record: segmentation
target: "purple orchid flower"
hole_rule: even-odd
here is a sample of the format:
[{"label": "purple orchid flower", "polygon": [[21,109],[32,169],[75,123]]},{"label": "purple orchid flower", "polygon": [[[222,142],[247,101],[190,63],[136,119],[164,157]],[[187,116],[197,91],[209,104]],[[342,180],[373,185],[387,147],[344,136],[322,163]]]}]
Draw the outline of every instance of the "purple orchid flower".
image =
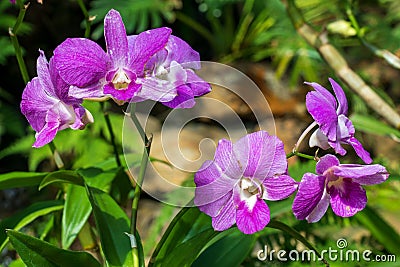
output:
[{"label": "purple orchid flower", "polygon": [[53,58],[51,58],[49,64],[42,50],[39,50],[40,54],[37,61],[37,73],[38,77],[33,78],[26,86],[23,92],[20,107],[22,112],[25,116],[32,127],[36,132],[36,140],[32,147],[40,147],[52,141],[58,131],[68,128],[77,129],[83,129],[88,122],[93,122],[93,118],[91,114],[81,106],[82,100],[68,96],[69,85],[62,80],[54,66]]},{"label": "purple orchid flower", "polygon": [[15,4],[16,2],[16,0],[10,0],[11,5],[12,4]]},{"label": "purple orchid flower", "polygon": [[[144,73],[144,67],[151,57],[157,52],[165,47],[172,30],[165,27],[146,31],[138,35],[133,42],[129,46],[124,25],[120,13],[113,9],[109,11],[104,20],[104,29],[107,52],[104,52],[100,46],[91,40],[83,38],[69,38],[57,47],[54,52],[54,58],[56,66],[59,71],[61,76],[65,81],[73,86],[70,90],[70,95],[79,98],[95,98],[107,96],[111,96],[118,101],[127,101],[138,94],[142,86],[138,81],[138,77],[143,77]],[[142,97],[148,99],[155,99],[161,101],[171,101],[176,95],[176,88],[175,91],[169,92],[154,90],[148,90]]]},{"label": "purple orchid flower", "polygon": [[328,154],[322,157],[316,165],[316,171],[317,175],[310,173],[305,173],[301,181],[293,203],[293,211],[296,218],[300,220],[307,219],[308,222],[316,222],[320,220],[325,213],[330,203],[333,211],[336,215],[343,217],[350,217],[365,208],[367,201],[366,193],[362,185],[370,185],[382,183],[388,178],[389,174],[385,168],[379,164],[369,165],[347,164],[340,164],[339,160],[333,155]]},{"label": "purple orchid flower", "polygon": [[[142,95],[145,95],[152,90],[159,90],[162,92],[176,92],[176,96],[171,101],[159,101],[170,108],[192,108],[195,104],[194,97],[203,95],[211,91],[210,85],[197,76],[193,70],[201,68],[199,53],[194,50],[183,40],[175,36],[171,35],[165,48],[156,53],[147,63],[145,67],[145,77],[142,81],[143,86],[140,93],[131,100],[135,102],[141,101]],[[134,42],[137,36],[128,36],[129,45]]]},{"label": "purple orchid flower", "polygon": [[368,164],[373,163],[369,153],[365,150],[360,142],[354,137],[355,131],[354,126],[347,116],[348,108],[347,100],[342,88],[333,79],[329,78],[331,84],[336,97],[336,98],[326,89],[317,83],[306,83],[314,88],[316,91],[309,92],[306,97],[306,103],[307,109],[319,126],[319,127],[312,135],[309,142],[310,146],[317,146],[323,149],[333,148],[335,152],[343,156],[346,154],[346,150],[340,144],[348,144],[352,146],[357,154],[364,162]]},{"label": "purple orchid flower", "polygon": [[246,234],[251,234],[263,229],[270,222],[270,212],[265,200],[277,201],[286,198],[297,189],[297,183],[287,173],[287,162],[282,141],[264,131],[259,131],[245,136],[239,140],[235,144],[225,139],[219,141],[213,161],[206,161],[195,175],[194,180],[196,184],[194,203],[203,212],[212,217],[212,225],[215,230],[222,231],[227,229],[236,223],[239,230]]}]

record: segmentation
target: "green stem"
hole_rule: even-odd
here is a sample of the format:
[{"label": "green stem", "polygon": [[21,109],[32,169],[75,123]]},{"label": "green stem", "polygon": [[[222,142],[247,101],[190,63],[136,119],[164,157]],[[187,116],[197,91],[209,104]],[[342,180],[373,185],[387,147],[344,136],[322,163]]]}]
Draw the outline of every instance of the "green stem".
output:
[{"label": "green stem", "polygon": [[400,69],[400,58],[396,56],[396,55],[385,49],[382,49],[375,46],[371,44],[366,40],[365,39],[357,21],[355,17],[351,8],[351,4],[349,2],[346,8],[346,13],[354,29],[356,30],[357,36],[361,43],[368,49],[376,56],[383,59],[389,64],[393,67],[397,69]]},{"label": "green stem", "polygon": [[86,25],[84,37],[87,38],[91,37],[90,36],[91,26],[91,19],[87,10],[82,0],[77,0],[78,3],[85,18],[85,27]]},{"label": "green stem", "polygon": [[12,44],[14,48],[17,60],[21,74],[25,84],[26,84],[30,81],[25,62],[22,55],[22,50],[19,44],[18,40],[17,35],[19,28],[22,23],[27,9],[29,5],[30,4],[24,5],[21,1],[17,1],[18,6],[20,7],[18,16],[16,21],[13,27],[9,29],[9,33]]},{"label": "green stem", "polygon": [[291,151],[293,152],[288,153],[286,157],[288,159],[294,156],[296,156],[312,160],[316,160],[314,156],[309,155],[295,151]]},{"label": "green stem", "polygon": [[111,121],[109,115],[110,114],[106,111],[104,102],[99,102],[103,113],[110,136],[111,141],[113,148],[115,159],[118,167],[121,167],[122,165],[121,161],[119,156],[118,149],[117,145],[115,141],[115,135],[112,126]]},{"label": "green stem", "polygon": [[176,12],[176,19],[187,25],[197,32],[202,36],[211,44],[215,43],[214,42],[214,38],[212,34],[209,30],[199,23],[189,16],[188,16],[181,12]]},{"label": "green stem", "polygon": [[49,144],[49,146],[52,152],[54,160],[55,160],[56,165],[58,169],[63,169],[64,167],[64,163],[53,141],[52,140]]},{"label": "green stem", "polygon": [[[135,108],[136,108],[135,104],[131,104],[131,108],[130,115],[132,120],[140,134],[141,137],[144,144],[144,149],[141,162],[139,173],[136,182],[133,201],[132,202],[131,225],[131,234],[136,237],[137,231],[137,215],[139,202],[144,178],[148,162],[149,162],[149,157],[151,145],[151,139],[147,138],[146,134],[137,117],[135,113]],[[139,261],[144,261],[144,259],[138,256],[140,255],[137,246],[132,249],[133,258],[135,262],[135,266],[139,266]],[[139,244],[139,248],[141,247]]]}]

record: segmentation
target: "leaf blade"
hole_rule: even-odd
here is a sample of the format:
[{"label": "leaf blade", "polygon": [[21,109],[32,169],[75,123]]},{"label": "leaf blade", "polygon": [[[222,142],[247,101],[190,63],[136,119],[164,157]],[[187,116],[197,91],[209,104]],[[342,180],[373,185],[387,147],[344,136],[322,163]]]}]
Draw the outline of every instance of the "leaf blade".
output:
[{"label": "leaf blade", "polygon": [[27,266],[41,266],[45,267],[50,266],[57,266],[74,267],[78,266],[95,267],[100,267],[99,262],[92,256],[86,252],[70,251],[61,249],[49,243],[13,230],[8,230],[7,234],[11,242]]}]

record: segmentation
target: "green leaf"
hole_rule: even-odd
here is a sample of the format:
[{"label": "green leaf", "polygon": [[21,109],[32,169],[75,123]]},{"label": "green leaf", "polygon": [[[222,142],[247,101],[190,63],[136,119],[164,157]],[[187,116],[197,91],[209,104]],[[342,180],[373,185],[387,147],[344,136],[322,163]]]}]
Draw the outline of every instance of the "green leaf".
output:
[{"label": "green leaf", "polygon": [[[127,33],[144,31],[150,23],[154,27],[160,27],[161,17],[169,21],[174,18],[174,12],[172,11],[176,4],[172,1],[155,0],[151,1],[143,0],[127,0],[113,1],[111,2],[107,0],[96,0],[91,2],[92,8],[89,13],[97,16],[93,23],[102,22],[107,12],[112,8],[118,10],[124,20]],[[93,32],[92,37],[96,39],[100,38],[103,32],[103,26],[101,23]],[[154,19],[155,15],[160,18]]]},{"label": "green leaf", "polygon": [[[71,184],[68,188],[63,216],[62,219],[62,234],[61,236],[63,248],[68,248],[75,239],[87,220],[92,210],[90,202],[86,194],[86,189],[77,185],[84,185],[86,182],[89,186],[103,190],[107,190],[110,186],[111,182],[117,177],[124,173],[124,168],[116,168],[105,171],[99,168],[92,167],[90,168],[81,169],[76,172],[68,171],[66,178],[70,175],[70,180],[79,181],[79,183]],[[128,189],[131,188],[129,183]],[[129,179],[126,177],[119,177],[124,178]]]},{"label": "green leaf", "polygon": [[216,242],[207,248],[196,260],[193,264],[192,267],[211,266],[225,266],[230,267],[239,266],[245,259],[252,250],[257,239],[255,235],[246,235],[241,232],[236,228],[232,228],[226,231],[230,232],[226,234]]},{"label": "green leaf", "polygon": [[65,202],[64,209],[62,217],[62,225],[61,238],[62,248],[68,249],[74,240],[75,240],[91,213],[92,209],[91,205],[86,193],[86,189],[83,187],[71,184],[67,190]]},{"label": "green leaf", "polygon": [[277,229],[283,232],[288,234],[294,238],[301,242],[307,247],[315,251],[319,258],[321,258],[321,255],[315,247],[303,236],[295,229],[286,224],[275,220],[271,220],[267,226],[268,228],[272,228]]},{"label": "green leaf", "polygon": [[211,226],[211,218],[203,213],[196,207],[190,208],[183,208],[175,217],[162,237],[151,258],[149,266],[166,266],[173,267],[190,266],[193,261],[197,258],[200,253],[209,242],[213,238],[218,234]]},{"label": "green leaf", "polygon": [[75,171],[67,170],[59,170],[61,171],[57,171],[50,173],[46,176],[44,178],[41,182],[39,186],[39,190],[40,190],[50,184],[57,183],[67,183],[79,185],[83,186],[84,185],[84,181],[82,177]]},{"label": "green leaf", "polygon": [[28,267],[32,266],[33,267],[61,266],[66,267],[70,266],[73,267],[79,266],[92,267],[100,267],[101,265],[97,262],[93,256],[85,252],[70,251],[61,249],[47,242],[41,240],[18,232],[13,230],[8,230],[7,234],[12,244],[24,262]]},{"label": "green leaf", "polygon": [[109,189],[108,188],[119,172],[122,167],[118,168],[116,168],[104,171],[103,169],[94,167],[89,167],[91,168],[80,169],[76,172],[83,177],[86,184],[92,187],[94,187],[103,190]]},{"label": "green leaf", "polygon": [[47,173],[24,172],[8,172],[10,173],[0,174],[0,190],[11,188],[24,187],[35,186],[39,185],[42,180],[47,174]]},{"label": "green leaf", "polygon": [[374,210],[368,206],[363,209],[363,211],[356,214],[354,218],[367,228],[376,239],[389,251],[397,255],[400,255],[400,235]]},{"label": "green leaf", "polygon": [[371,116],[366,116],[358,114],[353,114],[351,117],[352,122],[354,126],[357,130],[362,131],[368,133],[379,135],[396,136],[394,137],[400,138],[400,131],[378,120]]},{"label": "green leaf", "polygon": [[86,186],[90,202],[92,206],[98,232],[99,232],[102,249],[107,261],[110,266],[133,266],[133,260],[131,252],[130,240],[125,233],[130,231],[129,224],[129,220],[125,213],[111,197],[107,193],[95,188]]},{"label": "green leaf", "polygon": [[7,229],[11,229],[18,230],[27,225],[39,217],[43,216],[55,211],[63,209],[63,202],[59,200],[53,200],[49,201],[38,202],[33,204],[27,208],[19,212],[12,216],[5,219],[0,222],[0,242],[1,244],[0,249],[0,253],[3,249],[8,241],[5,231]]}]

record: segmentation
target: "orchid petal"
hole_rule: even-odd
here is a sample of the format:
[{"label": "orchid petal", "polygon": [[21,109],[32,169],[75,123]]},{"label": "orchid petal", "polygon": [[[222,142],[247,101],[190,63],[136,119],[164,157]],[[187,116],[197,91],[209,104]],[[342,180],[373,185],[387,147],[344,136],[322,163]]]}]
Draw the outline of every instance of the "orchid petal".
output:
[{"label": "orchid petal", "polygon": [[277,174],[282,174],[286,172],[287,168],[287,161],[282,142],[275,136],[270,136],[266,131],[259,131],[247,135],[243,137],[234,144],[234,150],[236,157],[239,161],[244,171],[243,175],[247,177],[253,177],[258,178],[261,182],[268,177],[272,177]]},{"label": "orchid petal", "polygon": [[132,97],[136,95],[142,86],[141,84],[136,84],[135,82],[131,82],[128,86],[128,88],[119,90],[114,88],[113,82],[112,84],[111,82],[104,85],[103,91],[105,95],[106,94],[110,95],[116,99],[119,100],[125,101],[129,101]]},{"label": "orchid petal", "polygon": [[106,74],[108,60],[107,55],[98,44],[88,39],[82,38],[68,38],[55,49],[54,54],[54,59],[55,65],[61,76],[67,83],[79,87],[86,87],[99,82]]},{"label": "orchid petal", "polygon": [[54,86],[52,82],[52,81],[49,69],[49,64],[42,50],[38,50],[40,54],[37,60],[37,74],[42,88],[46,91],[48,95],[52,97],[56,97],[56,94]]},{"label": "orchid petal", "polygon": [[126,34],[126,30],[123,22],[119,12],[113,9],[111,9],[105,17],[104,22],[104,29],[105,39],[107,47],[107,52],[113,64],[113,68],[124,67],[128,64],[128,40]]},{"label": "orchid petal", "polygon": [[33,129],[37,132],[41,131],[45,124],[46,113],[58,100],[49,96],[49,94],[43,89],[38,77],[35,77],[27,84],[23,92],[22,96],[22,100],[20,105],[21,111],[27,119]]},{"label": "orchid petal", "polygon": [[[206,205],[219,199],[225,195],[232,190],[237,182],[237,179],[232,179],[222,172],[221,168],[213,162],[207,161],[203,165],[200,170],[196,173],[194,177],[194,181],[196,185],[195,194],[195,205],[198,206]],[[205,169],[203,166],[206,166]]]},{"label": "orchid petal", "polygon": [[[225,195],[218,199],[213,202],[203,205],[198,206],[200,210],[201,211],[208,215],[212,217],[215,217],[219,215],[224,206],[228,205],[227,203],[231,198],[232,200],[232,190]],[[199,202],[197,201],[196,200],[196,196],[195,198],[195,203]]]},{"label": "orchid petal", "polygon": [[339,177],[352,178],[353,182],[357,183],[361,185],[369,185],[378,184],[384,182],[388,178],[389,174],[385,167],[379,164],[369,165],[346,164],[342,164],[334,169],[334,175]]},{"label": "orchid petal", "polygon": [[223,206],[218,215],[212,218],[212,224],[213,228],[217,231],[223,231],[231,227],[235,222],[236,209],[234,205],[233,199],[232,195],[231,198],[227,201],[226,205]]},{"label": "orchid petal", "polygon": [[168,42],[166,45],[166,50],[168,51],[168,55],[166,61],[167,66],[171,61],[175,61],[179,63],[187,63],[184,68],[200,69],[200,56],[198,52],[194,50],[184,41],[178,37],[171,35],[168,40]]},{"label": "orchid petal", "polygon": [[338,103],[337,114],[340,115],[340,114],[347,115],[348,109],[348,105],[346,96],[343,90],[339,84],[331,78],[329,78],[329,80],[336,96]]},{"label": "orchid petal", "polygon": [[79,87],[74,86],[70,86],[68,93],[69,97],[81,99],[90,98],[100,98],[105,96],[103,92],[103,84],[101,83],[96,83],[98,84],[89,85],[91,86],[81,88]]},{"label": "orchid petal", "polygon": [[318,222],[323,216],[326,212],[329,206],[330,201],[330,197],[326,190],[324,190],[323,194],[321,198],[321,199],[317,205],[306,218],[307,222],[312,223]]},{"label": "orchid petal", "polygon": [[231,141],[230,141],[226,139],[221,139],[218,143],[215,154],[214,158],[214,162],[218,165],[222,172],[228,176],[233,178],[234,179],[239,179],[242,175],[242,171],[236,158],[233,151],[234,147],[234,146]]},{"label": "orchid petal", "polygon": [[189,69],[186,70],[187,78],[187,85],[189,85],[192,91],[194,96],[201,96],[210,92],[211,91],[211,87],[210,84],[209,84],[196,75],[194,71]]},{"label": "orchid petal", "polygon": [[325,150],[330,148],[330,145],[329,145],[327,136],[323,134],[319,128],[318,129],[314,131],[309,140],[309,146],[312,147],[316,146],[321,148]]},{"label": "orchid petal", "polygon": [[373,163],[371,162],[373,161],[372,158],[370,156],[369,152],[364,149],[362,145],[355,137],[351,137],[346,143],[350,144],[353,148],[358,156],[367,164]]},{"label": "orchid petal", "polygon": [[298,191],[294,199],[292,208],[293,212],[297,219],[302,220],[311,214],[321,200],[324,192],[325,182],[326,178],[323,176],[318,176],[314,174],[310,173],[305,173],[303,176],[301,181],[299,185]]},{"label": "orchid petal", "polygon": [[164,48],[172,31],[168,27],[163,27],[143,32],[136,36],[133,40],[132,50],[130,50],[130,62],[129,60],[130,69],[134,70],[139,76],[142,74],[145,64],[155,53]]},{"label": "orchid petal", "polygon": [[269,223],[270,219],[270,211],[267,205],[264,200],[258,198],[254,206],[255,207],[250,208],[247,206],[246,201],[241,201],[236,212],[236,223],[239,230],[246,234],[252,234],[265,228],[265,226]]},{"label": "orchid petal", "polygon": [[162,104],[168,107],[173,108],[192,108],[195,104],[194,96],[192,91],[190,87],[185,85],[184,85],[177,87],[177,95],[171,100],[166,102],[162,102]]},{"label": "orchid petal", "polygon": [[332,95],[323,87],[316,83],[305,83],[312,86],[317,90],[310,92],[306,94],[306,103],[307,109],[314,119],[319,125],[322,132],[327,136],[329,140],[336,140],[337,115],[336,112],[336,101]]},{"label": "orchid petal", "polygon": [[321,175],[325,173],[328,169],[334,166],[338,166],[340,163],[336,156],[329,154],[326,155],[320,158],[316,165],[316,173]]},{"label": "orchid petal", "polygon": [[69,94],[69,89],[70,85],[69,85],[63,80],[59,74],[59,73],[55,66],[54,61],[54,57],[52,57],[49,62],[49,70],[52,83],[54,87],[55,94],[57,97],[59,99],[65,103],[69,105],[80,104],[82,103],[82,100],[78,98],[72,97]]},{"label": "orchid petal", "polygon": [[340,186],[333,186],[329,189],[331,198],[330,202],[332,209],[336,215],[343,217],[348,217],[352,216],[366,207],[367,199],[365,191],[359,183],[353,182],[352,183],[351,179],[344,178]]},{"label": "orchid petal", "polygon": [[298,182],[297,182],[292,178],[288,175],[279,175],[268,178],[263,181],[263,183],[265,190],[262,198],[268,200],[275,201],[284,199],[290,196],[298,187]]},{"label": "orchid petal", "polygon": [[33,145],[33,147],[37,148],[45,145],[52,141],[55,137],[59,128],[60,124],[57,114],[51,111],[46,115],[46,123],[42,129],[35,135],[36,139],[36,140]]},{"label": "orchid petal", "polygon": [[177,88],[168,81],[156,78],[157,77],[148,77],[144,79],[138,79],[138,81],[142,83],[142,88],[132,100],[134,102],[140,102],[139,98],[143,100],[149,99],[154,101],[165,102],[170,101],[176,97],[177,93]]}]

